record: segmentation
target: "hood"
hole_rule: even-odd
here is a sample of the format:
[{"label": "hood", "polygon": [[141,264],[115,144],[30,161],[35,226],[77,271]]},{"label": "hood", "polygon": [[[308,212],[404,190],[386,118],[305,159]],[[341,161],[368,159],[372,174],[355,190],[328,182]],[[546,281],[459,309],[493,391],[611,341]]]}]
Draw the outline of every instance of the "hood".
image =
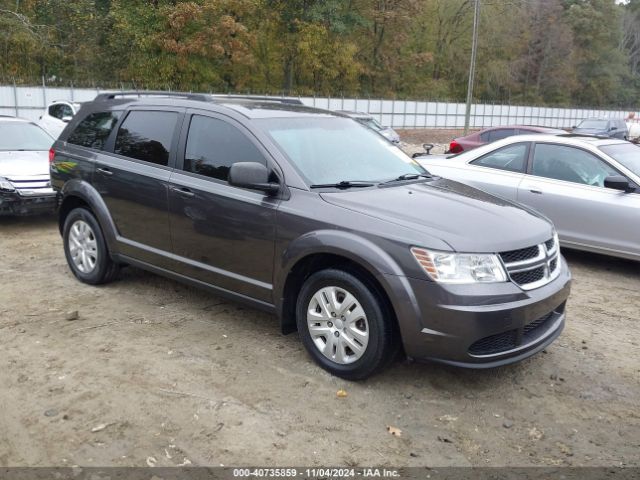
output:
[{"label": "hood", "polygon": [[49,175],[48,151],[0,151],[0,176],[10,178],[37,175]]},{"label": "hood", "polygon": [[[483,253],[507,251],[526,247],[541,243],[551,238],[553,226],[545,219],[531,210],[525,209],[511,202],[460,183],[439,178],[431,182],[423,182],[362,190],[353,189],[339,193],[322,193],[321,197],[328,203],[367,215],[389,223],[399,225],[425,235],[425,242],[434,237],[446,242],[454,251]],[[429,248],[428,244],[419,246]]]}]

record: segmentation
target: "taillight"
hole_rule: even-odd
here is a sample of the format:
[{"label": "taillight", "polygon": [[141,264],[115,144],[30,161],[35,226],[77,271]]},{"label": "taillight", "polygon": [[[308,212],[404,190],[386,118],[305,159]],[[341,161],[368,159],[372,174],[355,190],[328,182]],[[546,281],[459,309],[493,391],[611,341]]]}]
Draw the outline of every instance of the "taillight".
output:
[{"label": "taillight", "polygon": [[450,143],[449,152],[452,153],[459,153],[463,151],[464,150],[462,146],[457,142],[455,140]]},{"label": "taillight", "polygon": [[55,155],[55,151],[53,147],[49,149],[49,164],[52,164],[54,161]]}]

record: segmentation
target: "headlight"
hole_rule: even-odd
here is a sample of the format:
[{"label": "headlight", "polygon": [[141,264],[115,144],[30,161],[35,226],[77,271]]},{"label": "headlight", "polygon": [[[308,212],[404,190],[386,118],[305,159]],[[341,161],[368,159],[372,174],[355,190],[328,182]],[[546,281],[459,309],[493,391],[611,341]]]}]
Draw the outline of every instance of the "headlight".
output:
[{"label": "headlight", "polygon": [[491,254],[472,254],[434,251],[421,248],[413,247],[411,252],[418,263],[429,277],[437,282],[446,283],[488,283],[505,282],[507,278],[506,273],[497,255]]},{"label": "headlight", "polygon": [[2,177],[0,177],[0,190],[2,191],[6,191],[11,192],[15,191],[15,188],[11,182],[6,179]]}]

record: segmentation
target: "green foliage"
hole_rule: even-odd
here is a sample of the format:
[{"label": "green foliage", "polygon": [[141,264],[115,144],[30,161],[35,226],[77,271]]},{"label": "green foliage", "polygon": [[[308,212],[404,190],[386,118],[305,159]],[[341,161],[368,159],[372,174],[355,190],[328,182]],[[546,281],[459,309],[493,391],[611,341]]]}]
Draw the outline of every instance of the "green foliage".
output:
[{"label": "green foliage", "polygon": [[[466,92],[474,0],[0,0],[0,82],[39,82],[42,76],[49,83],[137,87],[141,88],[272,93],[284,91],[303,94],[463,99]],[[484,100],[542,104],[631,105],[640,94],[640,0],[548,0],[536,1],[482,2],[475,97]]]}]

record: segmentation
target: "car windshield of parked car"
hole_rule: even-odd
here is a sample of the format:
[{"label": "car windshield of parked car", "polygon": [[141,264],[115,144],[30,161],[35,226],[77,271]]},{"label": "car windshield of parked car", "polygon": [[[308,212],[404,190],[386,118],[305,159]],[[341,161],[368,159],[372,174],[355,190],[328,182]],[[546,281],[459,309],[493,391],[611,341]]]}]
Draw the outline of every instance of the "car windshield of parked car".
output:
[{"label": "car windshield of parked car", "polygon": [[53,138],[41,128],[31,123],[9,121],[0,123],[0,151],[44,151],[48,150],[54,142]]},{"label": "car windshield of parked car", "polygon": [[378,134],[350,119],[338,118],[305,117],[307,118],[288,118],[260,120],[261,126],[271,137],[280,149],[290,160],[310,185],[331,184],[344,181],[382,182],[404,175],[426,174],[429,173],[415,161]]},{"label": "car windshield of parked car", "polygon": [[368,127],[376,131],[380,131],[384,129],[375,119],[371,118],[364,118],[359,120],[359,122]]},{"label": "car windshield of parked car", "polygon": [[606,145],[598,148],[601,150],[640,177],[640,147],[630,143],[619,143],[621,144]]},{"label": "car windshield of parked car", "polygon": [[577,128],[584,129],[594,129],[603,130],[607,129],[608,124],[607,120],[588,119],[583,121],[579,124],[578,124]]}]

